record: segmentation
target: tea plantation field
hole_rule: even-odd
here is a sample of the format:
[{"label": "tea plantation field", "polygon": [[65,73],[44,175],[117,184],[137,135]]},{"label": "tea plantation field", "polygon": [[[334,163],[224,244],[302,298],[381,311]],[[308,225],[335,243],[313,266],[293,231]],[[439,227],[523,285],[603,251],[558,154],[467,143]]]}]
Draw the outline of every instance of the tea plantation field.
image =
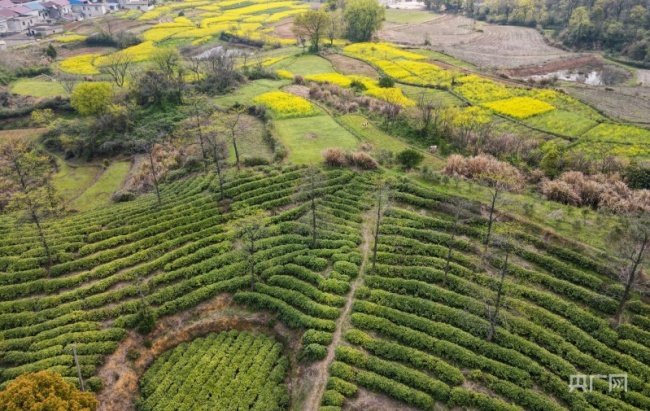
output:
[{"label": "tea plantation field", "polygon": [[[449,196],[401,179],[395,184],[389,206],[380,221],[375,260],[372,250],[377,174],[335,169],[320,172],[313,209],[307,167],[262,167],[240,171],[225,183],[228,207],[218,200],[218,180],[210,174],[163,185],[161,207],[150,194],[131,203],[112,205],[46,223],[45,228],[56,263],[46,271],[40,243],[30,225],[16,225],[8,218],[1,219],[0,269],[2,386],[23,373],[47,369],[59,372],[72,382],[77,382],[71,347],[75,344],[86,385],[101,390],[102,382],[97,373],[107,357],[115,352],[136,322],[144,300],[158,320],[189,309],[224,293],[234,294],[234,305],[269,313],[302,340],[294,342],[300,349],[287,357],[283,344],[263,335],[231,331],[208,335],[163,353],[141,378],[138,410],[166,409],[160,404],[184,404],[182,409],[308,409],[310,398],[299,400],[286,384],[299,369],[314,364],[323,374],[322,396],[314,399],[324,411],[355,403],[359,390],[384,395],[419,409],[432,410],[435,403],[484,410],[650,410],[650,325],[647,319],[650,307],[636,297],[629,305],[625,323],[613,329],[609,321],[622,290],[602,255],[577,244],[542,240],[536,229],[516,220],[502,296],[504,302],[493,341],[486,341],[488,304],[494,304],[504,261],[503,252],[494,251],[480,264],[487,222],[474,203],[468,219],[454,226]],[[571,374],[628,374],[628,391],[608,392],[607,381],[595,380],[593,392],[568,391]],[[252,261],[243,249],[236,222],[248,219],[253,208],[264,210],[263,235],[257,240]],[[251,260],[256,278],[251,289]],[[316,242],[311,227],[315,218]]]}]

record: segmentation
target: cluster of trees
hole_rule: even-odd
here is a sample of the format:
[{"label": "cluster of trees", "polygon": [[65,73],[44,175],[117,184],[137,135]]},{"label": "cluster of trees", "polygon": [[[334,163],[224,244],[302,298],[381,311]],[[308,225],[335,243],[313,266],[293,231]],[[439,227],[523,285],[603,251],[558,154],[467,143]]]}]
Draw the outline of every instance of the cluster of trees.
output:
[{"label": "cluster of trees", "polygon": [[310,51],[318,52],[322,41],[326,38],[332,46],[334,40],[342,36],[356,42],[370,41],[377,30],[381,28],[384,19],[385,9],[375,0],[351,0],[347,2],[330,1],[319,10],[310,10],[296,16],[294,20],[292,29],[301,44],[305,45],[308,40],[310,44]]},{"label": "cluster of trees", "polygon": [[48,371],[22,375],[7,386],[6,390],[0,392],[0,408],[7,411],[38,410],[95,411],[99,404],[93,394],[79,391],[75,386],[65,381],[60,374]]},{"label": "cluster of trees", "polygon": [[568,46],[598,50],[609,50],[634,60],[650,62],[650,3],[646,0],[602,0],[592,1],[576,0],[489,0],[479,5],[470,0],[425,0],[426,5],[432,9],[440,9],[453,10],[466,13],[471,17],[496,23],[521,25],[553,30],[557,39]]},{"label": "cluster of trees", "polygon": [[[150,140],[162,141],[163,137],[173,134],[183,120],[196,115],[188,106],[192,106],[193,96],[210,95],[227,92],[246,80],[244,73],[236,64],[237,55],[224,48],[216,49],[200,54],[190,50],[185,58],[174,48],[157,50],[149,65],[137,69],[132,57],[125,53],[115,53],[109,56],[101,69],[105,81],[85,82],[80,77],[61,73],[56,78],[71,96],[71,105],[83,117],[75,120],[56,120],[42,126],[49,126],[49,130],[43,135],[43,142],[48,149],[65,152],[67,157],[83,157],[90,159],[97,155],[115,155],[121,153],[145,153]],[[261,69],[255,72],[258,77],[267,71]],[[268,76],[275,76],[269,72]]]}]

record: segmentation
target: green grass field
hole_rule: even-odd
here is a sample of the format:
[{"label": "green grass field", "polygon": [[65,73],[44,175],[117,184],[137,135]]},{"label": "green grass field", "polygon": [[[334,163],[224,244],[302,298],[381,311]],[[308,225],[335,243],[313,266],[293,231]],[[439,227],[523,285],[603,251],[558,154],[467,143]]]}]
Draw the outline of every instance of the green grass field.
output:
[{"label": "green grass field", "polygon": [[322,163],[322,152],[326,149],[332,147],[341,148],[345,150],[355,150],[360,142],[355,136],[346,130],[337,123],[329,116],[324,114],[315,117],[280,120],[275,123],[278,134],[282,142],[289,151],[289,161],[295,164]]},{"label": "green grass field", "polygon": [[331,63],[327,60],[321,57],[314,55],[301,55],[303,56],[289,57],[269,67],[276,70],[281,69],[288,70],[294,74],[307,75],[327,73],[330,73],[335,71]]},{"label": "green grass field", "polygon": [[[240,159],[254,157],[262,157],[272,162],[273,157],[273,153],[268,145],[263,138],[263,125],[260,121],[255,119],[253,123],[254,127],[250,132],[245,135],[240,136],[237,141],[237,145],[240,156]],[[226,139],[229,149],[229,156],[228,161],[234,164],[235,160],[235,156],[234,147],[230,141]]]},{"label": "green grass field", "polygon": [[73,200],[80,196],[89,188],[92,183],[94,178],[100,170],[99,166],[86,165],[78,166],[70,164],[58,158],[57,160],[59,171],[54,176],[53,182],[58,192],[63,198],[65,202]]},{"label": "green grass field", "polygon": [[11,92],[16,94],[37,97],[50,97],[67,94],[62,86],[58,82],[52,81],[28,79],[20,79],[13,83],[10,88]]},{"label": "green grass field", "polygon": [[539,115],[524,120],[525,123],[540,129],[572,137],[578,137],[585,133],[599,124],[597,122],[578,114],[558,109]]},{"label": "green grass field", "polygon": [[[363,140],[373,144],[373,152],[381,149],[390,150],[395,154],[412,147],[398,139],[387,134],[376,128],[370,121],[366,127],[362,127],[362,124],[368,120],[364,117],[359,115],[349,114],[344,116],[340,117],[340,121],[352,130],[358,136],[362,136]],[[423,164],[438,169],[444,167],[444,161],[438,158],[423,152],[426,155]]]},{"label": "green grass field", "polygon": [[448,92],[441,90],[434,89],[401,84],[397,84],[397,87],[403,91],[404,95],[412,100],[417,102],[423,92],[427,99],[431,99],[434,105],[435,104],[446,106],[459,106],[464,104],[461,100]]},{"label": "green grass field", "polygon": [[263,79],[261,80],[256,80],[242,86],[233,93],[218,97],[214,100],[216,104],[222,107],[229,107],[237,103],[242,104],[250,104],[253,98],[261,94],[279,89],[283,86],[290,84],[290,80],[273,80]]},{"label": "green grass field", "polygon": [[416,24],[431,20],[437,17],[438,15],[434,13],[428,11],[420,10],[407,10],[391,9],[387,9],[385,13],[385,17],[387,22],[404,24],[408,23],[412,23]]},{"label": "green grass field", "polygon": [[114,162],[103,173],[85,192],[74,200],[71,204],[71,208],[81,211],[89,211],[101,206],[108,205],[112,194],[118,189],[126,177],[130,169],[130,162]]}]

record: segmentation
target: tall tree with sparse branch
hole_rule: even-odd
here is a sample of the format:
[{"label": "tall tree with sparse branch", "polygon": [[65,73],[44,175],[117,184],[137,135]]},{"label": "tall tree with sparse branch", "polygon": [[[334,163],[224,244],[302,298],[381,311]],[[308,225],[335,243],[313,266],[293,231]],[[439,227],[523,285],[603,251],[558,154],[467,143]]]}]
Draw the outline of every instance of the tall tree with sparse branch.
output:
[{"label": "tall tree with sparse branch", "polygon": [[650,255],[650,216],[646,213],[639,214],[629,214],[623,218],[624,228],[609,237],[610,243],[613,243],[614,254],[619,258],[617,270],[620,273],[619,278],[624,285],[624,289],[619,301],[614,317],[616,324],[620,323],[622,313],[630,297],[635,285],[638,283],[639,275],[645,266]]},{"label": "tall tree with sparse branch", "polygon": [[511,251],[510,237],[505,237],[500,242],[500,248],[502,248],[504,255],[504,259],[499,274],[499,283],[497,287],[497,294],[494,303],[494,308],[488,307],[488,314],[489,326],[487,336],[486,338],[488,342],[491,342],[496,334],[496,328],[502,303],[503,293],[503,288],[508,268],[509,258]]},{"label": "tall tree with sparse branch", "polygon": [[299,188],[301,194],[306,196],[310,204],[312,237],[310,245],[311,249],[315,247],[317,239],[317,209],[319,189],[323,187],[326,181],[322,172],[316,167],[312,165],[308,169],[305,177]]},{"label": "tall tree with sparse branch", "polygon": [[243,249],[246,254],[249,265],[251,278],[251,291],[254,290],[256,280],[255,269],[255,254],[257,250],[257,244],[259,240],[263,238],[266,232],[266,216],[262,210],[257,208],[250,209],[250,214],[246,216],[242,219],[234,223],[233,226],[238,237],[241,238]]},{"label": "tall tree with sparse branch", "polygon": [[57,82],[61,85],[68,95],[71,95],[75,87],[80,81],[79,76],[61,72],[59,72],[55,77]]},{"label": "tall tree with sparse branch", "polygon": [[16,138],[7,140],[0,145],[0,179],[4,182],[3,193],[9,196],[7,208],[25,211],[36,227],[48,261],[47,266],[49,270],[53,263],[53,259],[47,239],[41,221],[42,214],[52,213],[57,211],[59,207],[58,199],[54,193],[51,178],[53,170],[51,162],[49,158],[40,154],[36,149],[23,139]]},{"label": "tall tree with sparse branch", "polygon": [[100,68],[100,72],[109,76],[118,87],[122,88],[126,82],[126,78],[133,63],[133,59],[129,54],[122,52],[114,53],[106,57],[106,61]]},{"label": "tall tree with sparse branch", "polygon": [[451,233],[448,244],[446,260],[444,272],[443,282],[443,286],[446,286],[446,283],[451,266],[452,252],[456,237],[458,233],[458,226],[461,222],[461,218],[466,211],[469,205],[463,199],[458,198],[451,203],[454,207],[454,218],[453,223],[451,229]]},{"label": "tall tree with sparse branch", "polygon": [[390,206],[391,196],[391,185],[390,181],[382,180],[378,184],[375,196],[376,198],[376,204],[375,225],[373,235],[373,252],[371,272],[374,274],[376,269],[376,263],[379,239],[380,227],[383,216]]},{"label": "tall tree with sparse branch", "polygon": [[251,130],[250,124],[247,120],[245,112],[246,108],[235,108],[230,111],[216,117],[218,122],[220,123],[231,140],[234,150],[237,170],[240,170],[241,166],[239,148],[237,144],[239,138],[248,134]]}]

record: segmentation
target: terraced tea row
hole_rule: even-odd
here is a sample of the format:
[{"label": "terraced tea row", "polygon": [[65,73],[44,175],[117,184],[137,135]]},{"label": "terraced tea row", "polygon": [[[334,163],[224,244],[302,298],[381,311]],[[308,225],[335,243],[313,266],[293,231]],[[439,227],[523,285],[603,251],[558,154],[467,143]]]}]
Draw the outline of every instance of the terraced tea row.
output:
[{"label": "terraced tea row", "polygon": [[[346,206],[329,206],[340,203],[333,195],[357,177],[351,172],[335,171],[323,174],[324,184],[317,191],[326,207],[319,207],[317,212],[334,220],[320,230],[317,247],[310,251],[309,227],[300,220],[308,209],[298,189],[303,183],[305,171],[299,168],[263,169],[239,173],[224,185],[231,211],[223,213],[217,200],[218,186],[212,175],[163,186],[161,206],[157,206],[154,197],[147,196],[134,202],[64,218],[45,225],[47,237],[57,251],[54,265],[48,270],[39,266],[46,261],[36,255],[42,254],[34,231],[28,225],[5,227],[8,235],[2,244],[3,270],[0,274],[0,327],[2,359],[1,379],[4,384],[24,372],[53,369],[72,379],[77,374],[73,368],[71,345],[76,345],[84,377],[92,377],[104,354],[110,354],[126,335],[126,328],[133,327],[145,304],[157,316],[168,315],[193,306],[222,292],[234,292],[250,284],[249,262],[235,244],[238,240],[232,224],[246,216],[252,205],[272,213],[267,219],[268,230],[255,253],[256,275],[280,264],[299,263],[308,266],[321,265],[325,258],[338,253],[343,261],[359,241],[348,229],[345,236],[333,232],[345,224]],[[315,298],[331,301],[330,290],[346,289],[346,282],[330,278]],[[303,285],[280,278],[259,287],[265,291],[295,288],[303,289]]]},{"label": "terraced tea row", "polygon": [[[329,389],[322,399],[322,410],[338,409],[361,388],[382,393],[420,409],[432,409],[435,402],[484,410],[537,410],[650,409],[650,366],[647,355],[650,341],[643,338],[645,331],[635,325],[625,324],[613,331],[607,319],[615,310],[617,302],[614,298],[620,289],[600,261],[536,241],[534,235],[517,232],[510,234],[527,242],[509,243],[507,266],[502,251],[494,250],[486,257],[487,269],[481,264],[487,223],[477,213],[456,225],[447,212],[450,208],[446,196],[405,182],[394,195],[394,206],[387,211],[381,222],[375,270],[367,269],[363,286],[357,291],[351,321],[353,328],[345,333],[345,343],[336,348],[336,361],[330,365]],[[607,381],[594,381],[594,391],[585,393],[568,390],[569,376],[578,374],[628,374],[628,392],[609,393]],[[489,342],[490,320],[497,298],[503,298],[494,338]],[[647,312],[646,304],[636,300],[630,307],[634,312]],[[505,271],[505,282],[501,285],[499,279]]]}]

